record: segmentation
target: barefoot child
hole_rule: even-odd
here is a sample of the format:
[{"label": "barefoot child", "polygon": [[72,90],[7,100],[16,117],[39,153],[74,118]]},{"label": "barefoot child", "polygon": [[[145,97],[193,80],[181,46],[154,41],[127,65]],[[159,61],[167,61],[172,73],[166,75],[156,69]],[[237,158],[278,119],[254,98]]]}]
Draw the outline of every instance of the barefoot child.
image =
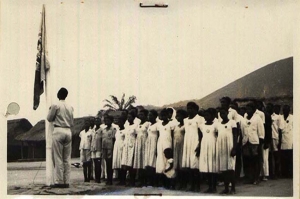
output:
[{"label": "barefoot child", "polygon": [[136,137],[136,124],[134,124],[135,114],[136,113],[130,112],[129,111],[127,118],[128,124],[126,127],[124,124],[125,128],[125,135],[124,144],[123,148],[121,166],[122,164],[122,169],[126,171],[123,172],[125,172],[129,171],[130,179],[130,183],[127,185],[135,186],[135,180],[136,174],[134,170],[133,169],[134,154]]},{"label": "barefoot child", "polygon": [[195,149],[196,150],[198,146],[199,148],[199,128],[202,123],[204,123],[204,118],[198,115],[199,106],[196,103],[192,102],[188,102],[187,105],[187,109],[188,117],[184,119],[184,125],[185,131],[183,148],[182,167],[186,170],[185,175],[188,175],[190,185],[192,186],[186,190],[193,191],[198,191],[200,187],[199,182],[199,159],[196,155]]},{"label": "barefoot child", "polygon": [[158,128],[159,132],[159,136],[157,144],[157,155],[156,168],[156,172],[158,176],[159,181],[162,181],[164,186],[168,185],[167,184],[166,178],[164,174],[166,167],[167,162],[167,158],[165,157],[164,150],[168,148],[172,148],[172,131],[174,130],[174,126],[171,125],[173,124],[169,122],[167,110],[163,109],[160,113],[160,118],[161,116],[162,123],[160,123]]},{"label": "barefoot child", "polygon": [[124,125],[125,121],[123,117],[121,115],[117,120],[118,125],[117,130],[115,136],[115,141],[113,153],[113,166],[112,168],[117,171],[120,181],[118,185],[125,185],[126,176],[126,172],[125,171],[121,169],[121,164],[123,148],[125,135],[125,130]]},{"label": "barefoot child", "polygon": [[136,127],[136,133],[137,135],[135,145],[134,158],[133,169],[135,169],[135,172],[138,172],[139,183],[138,186],[145,186],[146,183],[145,164],[144,158],[145,154],[145,145],[147,137],[147,131],[150,124],[150,123],[146,121],[147,119],[148,111],[144,109],[145,110],[141,110],[138,114],[140,120],[140,124]]},{"label": "barefoot child", "polygon": [[233,120],[229,120],[228,117],[228,109],[221,108],[220,113],[220,117],[222,118],[222,122],[218,123],[217,128],[218,133],[217,144],[217,166],[219,171],[222,172],[223,178],[225,185],[225,190],[220,193],[224,194],[228,194],[229,192],[229,183],[231,183],[231,189],[230,193],[235,195],[235,172],[234,174],[236,160],[235,162],[235,160],[237,141],[237,126],[235,121]]},{"label": "barefoot child", "polygon": [[215,193],[216,191],[216,183],[217,168],[216,161],[217,157],[216,150],[217,128],[215,123],[213,122],[214,118],[213,112],[209,109],[204,112],[204,117],[206,121],[204,124],[200,125],[200,129],[202,137],[201,142],[201,146],[199,162],[199,168],[200,172],[208,174],[207,175],[207,176],[209,183],[209,188],[204,192],[207,193]]},{"label": "barefoot child", "polygon": [[185,132],[183,120],[187,117],[187,115],[186,111],[182,110],[178,110],[176,114],[176,118],[178,122],[177,122],[174,130],[173,141],[173,153],[174,165],[174,169],[176,172],[177,177],[176,178],[176,184],[180,185],[179,186],[178,189],[180,189],[183,187],[184,179],[186,179],[183,174],[182,171],[182,162],[183,148],[184,136]]},{"label": "barefoot child", "polygon": [[148,119],[150,123],[149,127],[148,128],[148,136],[146,140],[145,149],[145,166],[147,179],[149,180],[149,185],[152,186],[154,185],[155,176],[156,160],[157,141],[158,139],[158,124],[156,121],[158,115],[157,111],[153,110],[150,110],[148,114]]}]

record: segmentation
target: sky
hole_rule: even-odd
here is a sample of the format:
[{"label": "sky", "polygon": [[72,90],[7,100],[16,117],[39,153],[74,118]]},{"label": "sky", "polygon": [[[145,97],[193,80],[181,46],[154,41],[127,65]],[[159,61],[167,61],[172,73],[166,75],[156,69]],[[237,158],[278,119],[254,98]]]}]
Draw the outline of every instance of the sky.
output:
[{"label": "sky", "polygon": [[72,1],[29,0],[25,1],[9,0],[2,0],[1,5],[1,88],[4,94],[2,98],[1,109],[5,113],[6,106],[11,102],[17,102],[21,108],[19,114],[8,119],[27,118],[33,125],[40,120],[45,118],[48,108],[43,93],[39,108],[34,112],[33,107],[33,88],[37,41],[43,3],[46,8],[46,18],[48,53],[51,68],[50,101],[57,101],[56,94],[59,88],[65,87],[70,91],[66,101],[74,107],[74,116],[78,117],[96,114],[103,106],[103,100],[114,94],[120,98],[124,92],[127,96],[134,95],[138,98],[136,105],[152,105],[161,106],[167,104],[189,99],[199,99],[243,76],[268,64],[294,55],[293,50],[294,29],[295,25],[296,1],[227,1],[187,0],[183,1],[175,0],[168,1],[169,8],[139,8],[140,1],[132,0],[123,1],[112,0],[94,1],[90,0]]}]

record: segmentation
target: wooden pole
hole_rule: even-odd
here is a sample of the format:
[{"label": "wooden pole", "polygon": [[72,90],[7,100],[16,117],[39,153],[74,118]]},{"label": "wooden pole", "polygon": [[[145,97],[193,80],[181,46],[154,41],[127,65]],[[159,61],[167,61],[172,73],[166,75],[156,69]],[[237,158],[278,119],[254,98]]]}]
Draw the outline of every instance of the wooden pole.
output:
[{"label": "wooden pole", "polygon": [[[46,185],[48,185],[49,186],[54,184],[54,174],[53,176],[54,165],[52,159],[52,135],[54,128],[53,124],[47,121],[47,117],[45,120],[45,130],[46,148]],[[50,79],[50,72],[49,70],[46,74],[46,78],[47,80],[45,83],[46,87],[45,91],[46,98],[47,110],[48,112],[48,109],[51,105],[51,94],[49,82],[51,82]]]},{"label": "wooden pole", "polygon": [[[47,116],[46,114],[45,123],[45,131],[46,151],[46,185],[49,186],[54,184],[54,174],[53,176],[54,165],[52,159],[52,135],[54,128],[53,124],[48,122],[47,120]],[[50,85],[51,81],[50,70],[45,70],[45,88],[46,108],[47,108],[46,113],[48,113],[49,108],[52,104],[51,99],[51,87]],[[47,65],[46,56],[47,56],[46,35],[46,18],[45,5],[43,5],[43,25],[44,23],[43,30],[43,41],[44,39],[43,46],[43,50],[45,50],[45,54],[44,67]]]}]

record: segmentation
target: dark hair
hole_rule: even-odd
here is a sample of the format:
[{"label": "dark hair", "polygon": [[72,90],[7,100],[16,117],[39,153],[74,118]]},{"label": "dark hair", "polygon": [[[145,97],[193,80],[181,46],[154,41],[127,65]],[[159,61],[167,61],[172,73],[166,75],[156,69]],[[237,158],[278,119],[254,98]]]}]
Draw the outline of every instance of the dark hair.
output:
[{"label": "dark hair", "polygon": [[204,113],[208,113],[212,116],[214,116],[213,109],[214,108],[209,108],[205,110],[204,109]]},{"label": "dark hair", "polygon": [[198,112],[199,111],[199,107],[196,103],[191,101],[192,102],[188,102],[187,105],[187,107],[190,107]]},{"label": "dark hair", "polygon": [[228,106],[231,102],[231,98],[230,98],[227,96],[223,97],[219,100],[222,101],[223,100],[227,102],[228,104]]},{"label": "dark hair", "polygon": [[144,109],[140,110],[140,113],[143,113],[146,117],[148,114],[148,110]]},{"label": "dark hair", "polygon": [[219,110],[219,112],[224,111],[228,113],[228,109],[224,108],[221,107]]},{"label": "dark hair", "polygon": [[187,112],[185,110],[179,109],[181,110],[177,110],[176,114],[178,115],[178,114],[183,116],[183,118],[186,118],[187,116]]},{"label": "dark hair", "polygon": [[171,150],[171,148],[167,148],[165,149],[164,150],[164,154],[167,160],[168,159],[173,158],[172,148]]},{"label": "dark hair", "polygon": [[153,114],[155,118],[159,115],[158,114],[156,110],[153,109],[148,112],[152,114]]},{"label": "dark hair", "polygon": [[173,114],[174,110],[171,108],[167,108],[168,115],[169,114]]},{"label": "dark hair", "polygon": [[112,122],[114,120],[113,116],[107,115],[105,115],[104,118],[110,119]]},{"label": "dark hair", "polygon": [[281,106],[281,105],[276,104],[275,106],[274,104],[274,108],[279,108],[280,110]]},{"label": "dark hair", "polygon": [[66,88],[62,87],[58,92],[57,94],[57,98],[61,100],[63,100],[67,97],[68,93],[68,90]]},{"label": "dark hair", "polygon": [[251,108],[253,109],[251,110],[256,110],[256,108],[255,104],[251,102],[252,103],[249,103],[245,106]]},{"label": "dark hair", "polygon": [[162,109],[160,112],[160,116],[167,116],[168,114],[168,112],[166,108]]},{"label": "dark hair", "polygon": [[130,111],[129,110],[128,115],[131,115],[134,119],[136,116],[135,112]]},{"label": "dark hair", "polygon": [[290,106],[286,104],[283,106],[283,109],[288,109],[290,112]]}]

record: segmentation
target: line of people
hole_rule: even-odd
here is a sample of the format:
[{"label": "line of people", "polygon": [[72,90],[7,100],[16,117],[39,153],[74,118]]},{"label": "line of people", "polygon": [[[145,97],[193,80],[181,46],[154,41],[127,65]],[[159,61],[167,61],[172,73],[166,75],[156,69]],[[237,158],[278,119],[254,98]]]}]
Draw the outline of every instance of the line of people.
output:
[{"label": "line of people", "polygon": [[237,103],[231,101],[230,97],[223,97],[220,101],[221,107],[216,109],[212,108],[199,112],[199,106],[193,102],[187,103],[186,110],[177,110],[170,108],[161,110],[159,114],[154,110],[149,111],[144,109],[138,112],[136,108],[126,111],[119,118],[114,118],[108,114],[104,115],[104,124],[100,124],[100,118],[96,119],[96,125],[86,120],[84,129],[80,133],[80,157],[83,167],[85,183],[91,180],[93,164],[95,173],[95,182],[101,183],[103,160],[106,164],[107,185],[113,185],[113,170],[117,171],[119,181],[118,185],[135,186],[162,186],[172,189],[195,191],[200,191],[200,182],[208,180],[209,188],[204,192],[209,193],[215,193],[218,180],[224,182],[225,188],[221,194],[235,194],[235,188],[236,180],[244,173],[246,182],[258,184],[260,180],[267,180],[270,171],[270,176],[274,179],[281,176],[292,177],[292,130],[293,122],[289,105],[283,106],[283,115],[279,114],[281,106],[269,104],[263,110],[263,103],[257,101],[248,104],[243,108],[238,108]]}]

